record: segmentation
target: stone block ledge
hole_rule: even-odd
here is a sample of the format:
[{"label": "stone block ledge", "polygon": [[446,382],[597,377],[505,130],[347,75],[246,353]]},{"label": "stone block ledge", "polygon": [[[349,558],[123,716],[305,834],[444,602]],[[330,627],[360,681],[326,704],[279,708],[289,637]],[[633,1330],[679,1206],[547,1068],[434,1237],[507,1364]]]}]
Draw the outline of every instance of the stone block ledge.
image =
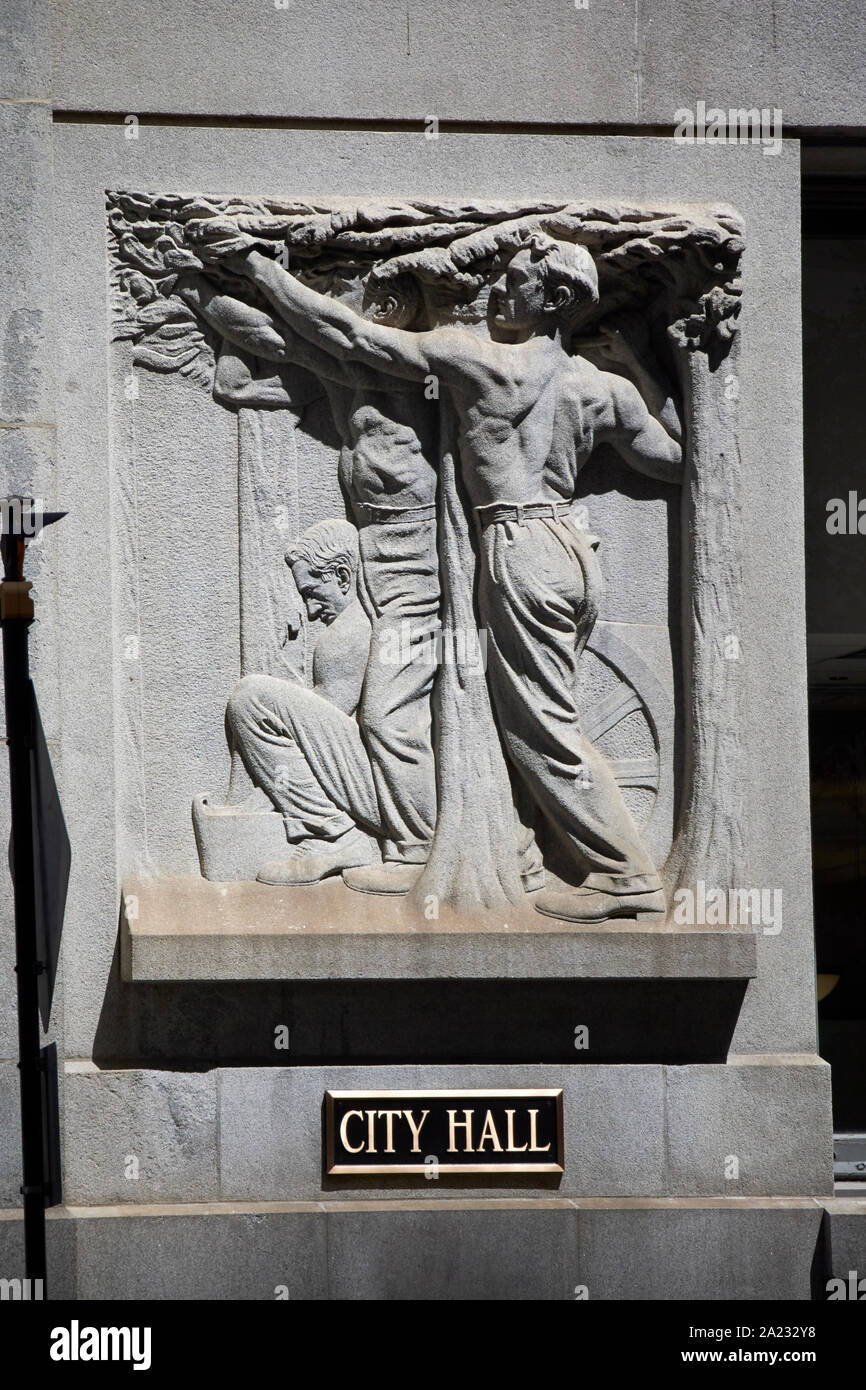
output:
[{"label": "stone block ledge", "polygon": [[403,901],[351,892],[338,878],[314,887],[283,889],[253,882],[218,883],[199,878],[134,878],[124,882],[121,924],[121,969],[125,982],[151,982],[352,979],[484,979],[488,978],[679,979],[748,980],[757,974],[755,933],[747,930],[678,927],[672,923],[626,919],[585,928],[543,917],[527,903],[505,913],[491,910],[468,916],[427,920],[422,909]]}]

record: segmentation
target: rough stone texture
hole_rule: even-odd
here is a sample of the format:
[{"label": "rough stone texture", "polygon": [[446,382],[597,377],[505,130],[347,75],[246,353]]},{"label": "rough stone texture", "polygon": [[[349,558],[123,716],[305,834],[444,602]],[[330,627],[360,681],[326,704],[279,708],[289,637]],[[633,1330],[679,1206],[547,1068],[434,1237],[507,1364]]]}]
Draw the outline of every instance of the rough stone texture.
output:
[{"label": "rough stone texture", "polygon": [[19,1075],[16,1063],[3,1061],[0,1065],[0,1134],[0,1207],[17,1207],[21,1200],[19,1191],[22,1180],[22,1162],[19,1103]]},{"label": "rough stone texture", "polygon": [[[508,1186],[556,1188],[564,1195],[663,1192],[662,1071],[659,1067],[575,1068],[570,1073],[535,1066],[483,1068],[469,1065],[458,1068],[328,1068],[329,1088],[350,1089],[562,1085],[566,1168],[560,1184],[526,1175],[491,1188],[505,1195]],[[333,1179],[321,1184],[321,1109],[323,1096],[322,1073],[319,1069],[297,1068],[267,1071],[223,1070],[220,1075],[220,1177],[222,1197],[243,1199],[251,1194],[262,1200],[313,1199],[332,1193],[350,1197],[360,1189],[382,1187],[380,1179]],[[399,1180],[386,1191],[431,1197],[431,1183],[422,1177]],[[435,1194],[447,1196],[454,1187],[439,1179]],[[476,1180],[472,1191],[485,1192]]]},{"label": "rough stone texture", "polygon": [[[64,1152],[64,1200],[82,1204],[168,1200],[208,1200],[216,1195],[218,1165],[216,1115],[216,1083],[213,1074],[136,1071],[101,1073],[86,1064],[68,1064],[65,1077]],[[137,1179],[125,1175],[134,1170],[129,1160],[137,1160]]]},{"label": "rough stone texture", "polygon": [[863,125],[866,114],[862,90],[856,91],[856,58],[866,41],[866,15],[843,4],[818,8],[791,0],[778,0],[771,8],[741,7],[736,0],[694,0],[675,7],[641,6],[640,29],[639,108],[641,121],[668,123],[677,107],[694,107],[696,99],[705,98],[707,106],[780,108],[786,126],[826,127]]},{"label": "rough stone texture", "polygon": [[[78,1240],[77,1224],[64,1207],[58,1207],[49,1212],[46,1224],[46,1247],[49,1300],[65,1300],[77,1297],[76,1286],[76,1256]],[[0,1211],[0,1278],[24,1279],[24,1229],[20,1211]]]},{"label": "rough stone texture", "polygon": [[574,1286],[579,1283],[579,1219],[573,1210],[535,1208],[529,1211],[512,1210],[458,1211],[408,1210],[391,1211],[386,1224],[368,1211],[331,1211],[328,1216],[329,1297],[337,1299],[426,1300],[542,1299],[551,1300],[574,1297]]},{"label": "rough stone texture", "polygon": [[54,420],[52,301],[56,263],[53,250],[52,210],[51,111],[45,103],[9,102],[0,104],[0,173],[4,188],[5,235],[9,246],[18,252],[4,257],[0,272],[0,420],[46,425]]},{"label": "rough stone texture", "polygon": [[[155,374],[141,370],[135,372],[139,392],[131,425],[128,406],[124,418],[135,442],[126,442],[120,405],[113,411],[113,522],[123,551],[134,548],[138,565],[124,569],[113,660],[119,774],[133,810],[118,817],[126,853],[135,853],[143,867],[162,872],[197,872],[198,862],[193,836],[178,837],[177,824],[191,824],[186,779],[177,777],[179,754],[202,790],[213,790],[214,768],[227,778],[224,713],[227,694],[238,677],[237,471],[222,464],[237,452],[237,423],[227,411],[206,411],[207,400],[187,385],[171,431],[165,429],[165,395]],[[122,465],[128,451],[135,456],[128,487]],[[130,636],[137,644],[138,658],[128,658]],[[166,619],[172,612],[183,613],[182,625]],[[128,588],[136,595],[126,610]]]},{"label": "rough stone texture", "polygon": [[47,98],[51,79],[51,0],[4,0],[0,16],[0,96],[6,99]]},{"label": "rough stone texture", "polygon": [[[666,1131],[671,1192],[697,1193],[729,1191],[742,1194],[832,1192],[832,1119],[830,1107],[829,1066],[815,1058],[814,1064],[790,1065],[779,1064],[731,1065],[724,1067],[695,1066],[666,1069]],[[725,1178],[725,1166],[730,1155],[739,1161],[739,1178]]]},{"label": "rough stone texture", "polygon": [[132,1213],[120,1221],[103,1214],[77,1222],[78,1299],[108,1298],[122,1300],[165,1299],[175,1301],[198,1299],[271,1300],[282,1298],[311,1300],[328,1297],[328,1226],[321,1213],[312,1210],[288,1215],[257,1211],[214,1218],[210,1216],[138,1216]]},{"label": "rough stone texture", "polygon": [[[785,1068],[769,1065],[688,1068],[640,1066],[585,1066],[577,1068],[514,1066],[327,1068],[327,1086],[336,1089],[554,1085],[563,1087],[566,1169],[557,1187],[560,1196],[728,1193],[736,1187],[725,1178],[725,1159],[730,1153],[741,1157],[739,1193],[772,1192],[822,1193],[832,1190],[831,1157],[824,1136],[829,1134],[829,1073],[824,1065]],[[220,1071],[221,1195],[225,1198],[268,1200],[310,1200],[332,1190],[349,1197],[354,1189],[376,1185],[377,1180],[332,1180],[321,1188],[321,1107],[324,1087],[322,1069],[299,1067],[267,1070],[234,1069]],[[406,1180],[405,1193],[431,1196],[429,1182]],[[688,1076],[692,1070],[703,1089],[688,1109]],[[448,1195],[444,1181],[432,1195]]]},{"label": "rough stone texture", "polygon": [[[270,1300],[287,1292],[291,1299],[431,1299],[530,1298],[573,1301],[582,1284],[590,1302],[632,1299],[798,1301],[825,1298],[827,1279],[862,1270],[866,1202],[828,1200],[602,1200],[573,1202],[544,1198],[436,1203],[381,1201],[347,1203],[244,1205],[80,1209],[57,1208],[48,1219],[49,1298]],[[23,1262],[22,1222],[12,1213],[0,1215],[0,1272],[16,1278]]]},{"label": "rough stone texture", "polygon": [[811,1296],[811,1257],[820,1232],[820,1209],[770,1210],[755,1208],[721,1213],[717,1210],[597,1210],[580,1212],[579,1229],[582,1281],[588,1284],[589,1299],[641,1300],[654,1298],[716,1300],[808,1300]]},{"label": "rough stone texture", "polygon": [[[147,0],[141,11],[124,4],[110,21],[97,0],[73,8],[55,5],[55,99],[60,107],[131,111],[233,112],[260,115],[414,119],[421,128],[427,114],[486,120],[549,120],[545,94],[556,94],[556,119],[572,119],[582,106],[591,122],[614,120],[634,110],[632,67],[634,15],[626,10],[577,12],[570,7],[534,6],[531,43],[503,42],[503,34],[527,34],[527,9],[510,0],[497,13],[476,5],[467,25],[465,8],[453,3],[408,9],[389,0],[372,0],[341,11],[338,25],[326,0],[312,0],[300,25],[294,11],[265,2],[252,10],[223,1],[194,0],[180,9]],[[149,48],[149,62],[142,66],[139,57],[143,43]],[[99,60],[93,63],[93,41],[99,40]]]},{"label": "rough stone texture", "polygon": [[829,1219],[829,1227],[831,1258],[830,1265],[833,1276],[847,1281],[850,1271],[857,1271],[858,1281],[866,1277],[866,1208],[863,1198],[844,1200],[838,1197],[832,1204]]},{"label": "rough stone texture", "polygon": [[108,9],[95,0],[70,6],[55,0],[55,94],[60,108],[357,119],[376,117],[418,121],[433,113],[442,120],[654,124],[673,127],[673,112],[699,98],[728,105],[780,107],[787,125],[863,125],[864,109],[858,58],[866,38],[863,14],[849,5],[820,9],[790,0],[780,0],[770,9],[745,9],[735,0],[692,0],[681,6],[552,6],[536,0],[529,6],[506,0],[494,10],[474,4],[468,24],[466,8],[454,0],[425,7],[374,0],[341,11],[338,25],[326,0],[307,4],[302,25],[291,6],[238,6],[230,0],[192,0],[181,8],[147,0],[127,0]]}]

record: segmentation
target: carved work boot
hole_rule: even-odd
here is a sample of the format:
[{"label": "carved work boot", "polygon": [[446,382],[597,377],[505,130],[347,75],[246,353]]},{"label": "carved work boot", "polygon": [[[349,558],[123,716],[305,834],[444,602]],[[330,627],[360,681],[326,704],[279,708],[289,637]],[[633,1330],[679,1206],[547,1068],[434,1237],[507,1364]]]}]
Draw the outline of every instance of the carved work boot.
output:
[{"label": "carved work boot", "polygon": [[570,921],[585,923],[600,922],[611,918],[630,917],[646,914],[663,918],[666,911],[665,894],[660,888],[652,891],[617,894],[591,889],[551,889],[543,891],[534,900],[535,908],[544,915]]},{"label": "carved work boot", "polygon": [[425,865],[400,861],[387,861],[383,863],[371,863],[367,867],[347,869],[343,874],[343,880],[348,887],[361,892],[386,895],[404,895],[413,887]]},{"label": "carved work boot", "polygon": [[331,875],[356,866],[372,864],[376,854],[368,837],[353,826],[334,841],[311,840],[298,847],[293,854],[284,859],[268,861],[259,868],[257,878],[258,882],[282,886],[298,886],[316,883]]}]

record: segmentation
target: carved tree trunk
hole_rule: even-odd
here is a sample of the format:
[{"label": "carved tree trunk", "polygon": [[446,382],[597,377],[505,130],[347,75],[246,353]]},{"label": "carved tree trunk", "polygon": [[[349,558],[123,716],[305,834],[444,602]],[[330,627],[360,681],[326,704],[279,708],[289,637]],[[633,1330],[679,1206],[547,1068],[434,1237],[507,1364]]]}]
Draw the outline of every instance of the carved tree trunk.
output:
[{"label": "carved tree trunk", "polygon": [[744,639],[739,610],[742,547],[741,462],[736,433],[736,402],[725,398],[725,381],[737,383],[736,338],[732,352],[714,373],[703,350],[688,352],[684,384],[689,449],[683,489],[683,600],[684,750],[682,792],[676,837],[664,874],[670,888],[694,886],[699,878],[712,886],[730,887],[743,864],[742,808],[742,773],[739,754],[739,707]]},{"label": "carved tree trunk", "polygon": [[435,895],[441,904],[455,908],[504,908],[524,897],[517,856],[516,818],[510,781],[492,711],[483,662],[458,660],[468,648],[467,636],[477,630],[474,597],[476,560],[467,513],[456,474],[457,444],[453,413],[446,404],[440,411],[439,558],[442,587],[443,663],[439,669],[434,694],[434,737],[437,757],[438,817],[431,853],[426,867],[411,897],[422,906],[427,895]]},{"label": "carved tree trunk", "polygon": [[[272,410],[244,407],[238,410],[238,478],[240,651],[241,674],[286,675],[295,644],[282,645],[289,608],[295,598],[289,571],[282,559],[287,545],[299,535],[299,516],[297,449],[295,436],[296,418],[288,409]],[[254,788],[238,752],[233,748],[227,802],[231,805],[247,798]],[[303,649],[294,657],[303,659]],[[305,628],[298,641],[304,642]]]},{"label": "carved tree trunk", "polygon": [[238,471],[241,674],[256,673],[282,675],[288,670],[290,647],[282,647],[286,623],[294,592],[288,567],[284,563],[284,550],[299,534],[299,516],[297,449],[295,437],[296,418],[290,411],[243,408],[238,411]]}]

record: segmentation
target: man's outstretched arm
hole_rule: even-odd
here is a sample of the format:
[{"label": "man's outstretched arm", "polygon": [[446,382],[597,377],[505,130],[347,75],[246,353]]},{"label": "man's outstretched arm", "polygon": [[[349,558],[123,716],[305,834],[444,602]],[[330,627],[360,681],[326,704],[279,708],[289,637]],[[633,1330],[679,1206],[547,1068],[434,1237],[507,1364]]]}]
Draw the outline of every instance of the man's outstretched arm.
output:
[{"label": "man's outstretched arm", "polygon": [[681,482],[683,467],[683,454],[681,445],[650,412],[637,388],[629,381],[614,374],[603,373],[608,389],[609,400],[605,423],[596,432],[596,443],[608,442],[613,445],[627,463],[637,471],[662,482]]},{"label": "man's outstretched arm", "polygon": [[222,291],[200,273],[186,272],[178,280],[174,292],[227,341],[250,354],[273,363],[300,365],[320,377],[340,385],[369,390],[380,388],[382,383],[378,373],[361,363],[342,361],[318,348],[287,324],[276,322],[273,316]]},{"label": "man's outstretched arm", "polygon": [[432,374],[446,381],[458,381],[470,365],[466,352],[465,334],[442,328],[429,332],[409,332],[369,320],[343,303],[306,286],[257,248],[256,242],[226,220],[217,218],[188,223],[187,232],[200,258],[225,265],[232,273],[248,277],[273,307],[279,317],[310,342],[339,359],[350,358],[387,375],[419,382]]},{"label": "man's outstretched arm", "polygon": [[[304,285],[274,261],[254,249],[243,255],[243,271],[273,306],[278,315],[309,341],[327,353],[360,362],[377,371],[415,381],[421,381],[435,370],[425,340],[428,335],[392,328],[368,320],[340,301],[319,293]],[[241,270],[241,258],[231,264],[234,270]]]}]

